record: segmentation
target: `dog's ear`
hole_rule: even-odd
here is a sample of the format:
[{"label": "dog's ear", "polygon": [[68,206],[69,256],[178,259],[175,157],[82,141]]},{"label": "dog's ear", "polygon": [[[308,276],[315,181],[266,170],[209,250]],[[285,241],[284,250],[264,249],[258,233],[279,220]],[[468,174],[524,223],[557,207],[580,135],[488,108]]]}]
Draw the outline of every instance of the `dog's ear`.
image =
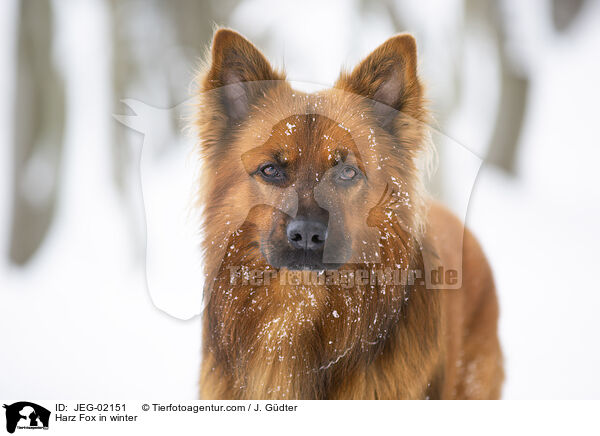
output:
[{"label": "dog's ear", "polygon": [[235,122],[240,120],[246,116],[254,98],[268,87],[273,85],[273,81],[286,79],[284,75],[275,71],[261,52],[250,42],[238,33],[228,29],[218,29],[214,36],[212,44],[209,69],[202,84],[202,92],[218,91],[221,109],[228,118]]},{"label": "dog's ear", "polygon": [[394,120],[399,112],[421,121],[425,111],[423,105],[422,87],[417,76],[417,49],[414,37],[408,34],[400,34],[389,39],[377,48],[354,68],[351,73],[342,73],[334,87],[363,96],[372,101],[374,113],[384,128],[392,129]]}]

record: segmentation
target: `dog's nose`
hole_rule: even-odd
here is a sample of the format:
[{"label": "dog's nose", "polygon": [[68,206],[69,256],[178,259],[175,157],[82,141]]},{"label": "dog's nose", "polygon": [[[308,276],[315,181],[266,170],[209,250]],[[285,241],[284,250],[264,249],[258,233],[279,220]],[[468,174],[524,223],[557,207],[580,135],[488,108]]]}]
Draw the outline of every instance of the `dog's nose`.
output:
[{"label": "dog's nose", "polygon": [[317,250],[323,248],[327,235],[327,226],[322,223],[315,221],[311,221],[303,219],[292,219],[287,226],[287,237],[292,246],[299,249],[312,250]]}]

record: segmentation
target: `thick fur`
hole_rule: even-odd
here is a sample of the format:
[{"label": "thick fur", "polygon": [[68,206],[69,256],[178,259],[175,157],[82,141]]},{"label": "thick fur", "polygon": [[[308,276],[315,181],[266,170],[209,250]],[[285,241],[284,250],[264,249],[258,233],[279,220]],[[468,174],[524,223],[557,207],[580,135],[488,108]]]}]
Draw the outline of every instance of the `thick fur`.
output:
[{"label": "thick fur", "polygon": [[[479,245],[458,219],[425,196],[416,162],[427,146],[426,113],[422,86],[417,76],[416,43],[410,35],[399,35],[388,40],[349,73],[343,73],[332,90],[309,95],[292,90],[283,73],[276,71],[251,43],[230,29],[217,30],[205,70],[199,74],[200,102],[195,119],[200,139],[197,149],[203,164],[196,206],[203,209],[207,281],[203,328],[203,358],[200,381],[202,399],[340,399],[499,398],[503,376],[497,329],[498,309],[492,274]],[[326,172],[331,149],[324,137],[336,144],[369,142],[375,134],[374,153],[385,165],[378,172],[381,187],[348,194],[343,218],[357,245],[361,238],[358,210],[369,210],[364,220],[388,236],[380,241],[382,267],[422,270],[430,257],[443,266],[462,265],[462,288],[455,290],[427,290],[423,284],[385,285],[368,283],[349,287],[332,284],[295,285],[276,281],[260,286],[231,282],[231,267],[241,266],[273,271],[260,248],[263,234],[274,227],[288,191],[253,182],[249,169],[287,140],[286,157],[318,175]],[[343,271],[359,267],[372,271],[376,265],[354,260],[339,268]],[[364,159],[364,166],[375,165],[373,160]],[[293,124],[293,135],[284,129]]]}]

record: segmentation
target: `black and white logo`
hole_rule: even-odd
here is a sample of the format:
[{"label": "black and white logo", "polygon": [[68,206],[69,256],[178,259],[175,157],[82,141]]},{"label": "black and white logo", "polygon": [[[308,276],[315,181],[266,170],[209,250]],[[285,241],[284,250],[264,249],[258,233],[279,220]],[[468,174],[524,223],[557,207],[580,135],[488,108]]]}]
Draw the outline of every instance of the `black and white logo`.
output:
[{"label": "black and white logo", "polygon": [[14,433],[16,429],[48,429],[50,416],[51,412],[45,408],[34,403],[23,401],[3,406],[6,410],[6,430],[10,433]]}]

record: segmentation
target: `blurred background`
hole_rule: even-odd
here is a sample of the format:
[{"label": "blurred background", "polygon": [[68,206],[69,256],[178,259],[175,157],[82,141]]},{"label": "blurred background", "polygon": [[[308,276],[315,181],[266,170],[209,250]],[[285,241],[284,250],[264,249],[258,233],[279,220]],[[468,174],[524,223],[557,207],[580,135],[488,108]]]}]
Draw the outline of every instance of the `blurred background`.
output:
[{"label": "blurred background", "polygon": [[[235,28],[257,44],[277,66],[285,66],[289,79],[331,86],[343,65],[349,68],[391,35],[406,31],[415,35],[419,48],[419,66],[438,129],[483,160],[465,219],[483,245],[495,273],[501,306],[500,333],[505,355],[507,399],[600,399],[600,288],[597,281],[600,209],[598,106],[600,99],[600,2],[589,0],[453,0],[449,1],[347,0],[290,2],[271,0],[102,0],[64,1],[8,0],[0,3],[0,362],[0,396],[36,399],[121,398],[196,398],[200,351],[200,318],[179,319],[159,310],[147,292],[145,268],[146,226],[140,179],[140,158],[161,196],[176,195],[169,181],[178,171],[173,157],[182,155],[181,123],[178,116],[167,116],[160,139],[142,151],[143,135],[118,123],[112,114],[133,114],[123,98],[145,103],[134,108],[173,108],[190,97],[190,85],[216,24]],[[432,193],[443,200],[451,193],[453,161],[442,153],[432,183]]]}]

